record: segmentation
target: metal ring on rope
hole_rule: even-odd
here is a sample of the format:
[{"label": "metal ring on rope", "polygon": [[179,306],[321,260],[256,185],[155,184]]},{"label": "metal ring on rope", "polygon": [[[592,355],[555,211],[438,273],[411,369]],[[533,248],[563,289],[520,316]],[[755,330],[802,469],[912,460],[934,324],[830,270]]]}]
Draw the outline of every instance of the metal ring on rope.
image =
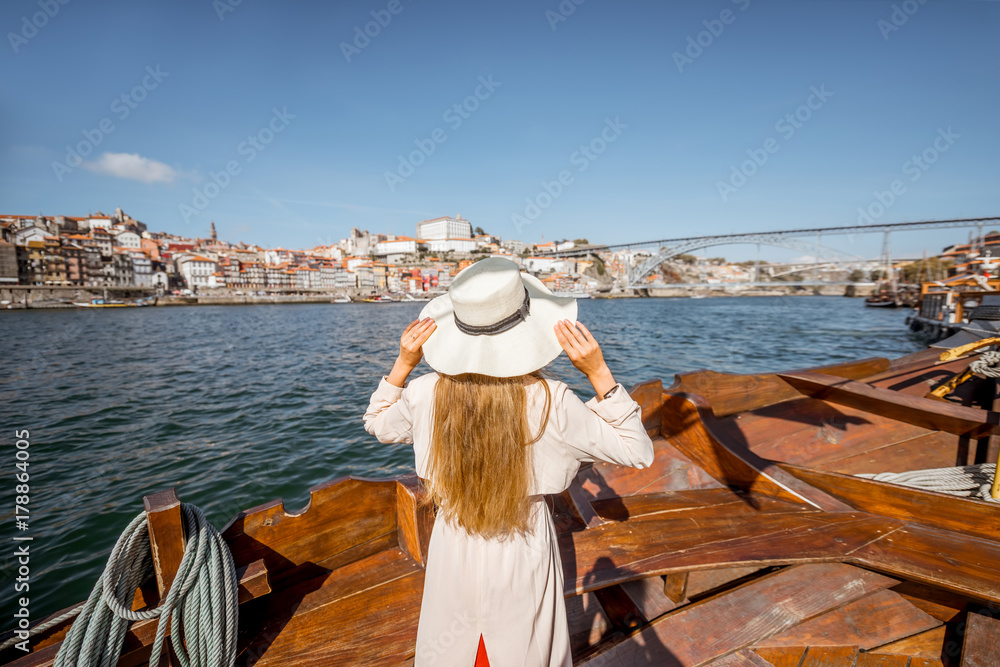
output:
[{"label": "metal ring on rope", "polygon": [[64,639],[54,663],[55,667],[112,667],[117,664],[130,621],[158,618],[149,665],[158,665],[169,618],[171,630],[170,642],[183,667],[231,667],[235,661],[238,618],[238,581],[232,556],[223,538],[195,504],[181,503],[186,531],[186,547],[175,578],[165,598],[157,608],[134,611],[130,609],[137,586],[154,573],[146,513],[142,512],[133,519],[115,544],[104,571],[97,581],[86,603],[32,630],[29,634],[34,635],[75,614],[79,614]]}]

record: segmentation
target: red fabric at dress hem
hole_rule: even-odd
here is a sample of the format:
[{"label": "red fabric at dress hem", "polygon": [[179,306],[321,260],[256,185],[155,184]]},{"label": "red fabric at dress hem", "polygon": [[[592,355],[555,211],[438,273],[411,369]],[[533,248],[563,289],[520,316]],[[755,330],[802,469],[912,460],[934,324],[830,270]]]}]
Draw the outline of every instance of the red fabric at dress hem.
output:
[{"label": "red fabric at dress hem", "polygon": [[474,667],[489,667],[489,662],[485,647],[483,636],[481,633],[478,650]]}]

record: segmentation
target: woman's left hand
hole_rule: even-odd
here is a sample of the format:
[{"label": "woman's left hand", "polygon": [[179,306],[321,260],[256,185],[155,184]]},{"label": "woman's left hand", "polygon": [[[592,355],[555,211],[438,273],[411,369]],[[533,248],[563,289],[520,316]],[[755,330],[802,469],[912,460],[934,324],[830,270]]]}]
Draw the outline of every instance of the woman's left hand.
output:
[{"label": "woman's left hand", "polygon": [[387,379],[390,384],[399,387],[403,387],[410,372],[418,365],[422,358],[422,346],[430,336],[436,328],[436,323],[428,317],[423,320],[415,320],[408,325],[401,336],[399,354]]}]

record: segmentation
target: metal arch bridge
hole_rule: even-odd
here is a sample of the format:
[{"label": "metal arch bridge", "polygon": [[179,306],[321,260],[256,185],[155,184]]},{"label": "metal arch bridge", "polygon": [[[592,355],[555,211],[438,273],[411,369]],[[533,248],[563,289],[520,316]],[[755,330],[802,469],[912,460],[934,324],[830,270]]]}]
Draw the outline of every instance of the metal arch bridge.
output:
[{"label": "metal arch bridge", "polygon": [[[980,218],[841,226],[821,228],[810,228],[666,239],[611,245],[590,245],[546,254],[545,256],[568,257],[630,249],[657,248],[651,256],[628,270],[628,287],[641,287],[640,281],[657,270],[662,263],[678,255],[698,249],[719,245],[740,244],[760,244],[781,247],[808,253],[818,258],[850,265],[865,261],[862,257],[833,249],[819,243],[823,235],[844,235],[884,233],[887,243],[890,232],[955,227],[977,227],[980,240],[984,225],[993,222],[1000,222],[1000,217],[986,217]],[[817,242],[810,242],[800,237],[815,236]]]}]

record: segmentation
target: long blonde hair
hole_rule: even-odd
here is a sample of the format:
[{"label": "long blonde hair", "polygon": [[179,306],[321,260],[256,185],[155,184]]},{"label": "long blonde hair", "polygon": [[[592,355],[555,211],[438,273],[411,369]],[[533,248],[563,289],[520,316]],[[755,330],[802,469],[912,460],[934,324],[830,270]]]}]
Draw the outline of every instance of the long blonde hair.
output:
[{"label": "long blonde hair", "polygon": [[[469,373],[454,375],[440,374],[434,390],[433,423],[428,463],[425,503],[434,502],[471,535],[501,539],[514,533],[523,534],[528,530],[531,506],[528,499],[532,470],[529,447],[543,435],[548,421],[552,395],[543,369],[522,376],[501,378]],[[546,395],[544,411],[538,434],[530,439],[527,409],[527,385],[541,381]]]}]

